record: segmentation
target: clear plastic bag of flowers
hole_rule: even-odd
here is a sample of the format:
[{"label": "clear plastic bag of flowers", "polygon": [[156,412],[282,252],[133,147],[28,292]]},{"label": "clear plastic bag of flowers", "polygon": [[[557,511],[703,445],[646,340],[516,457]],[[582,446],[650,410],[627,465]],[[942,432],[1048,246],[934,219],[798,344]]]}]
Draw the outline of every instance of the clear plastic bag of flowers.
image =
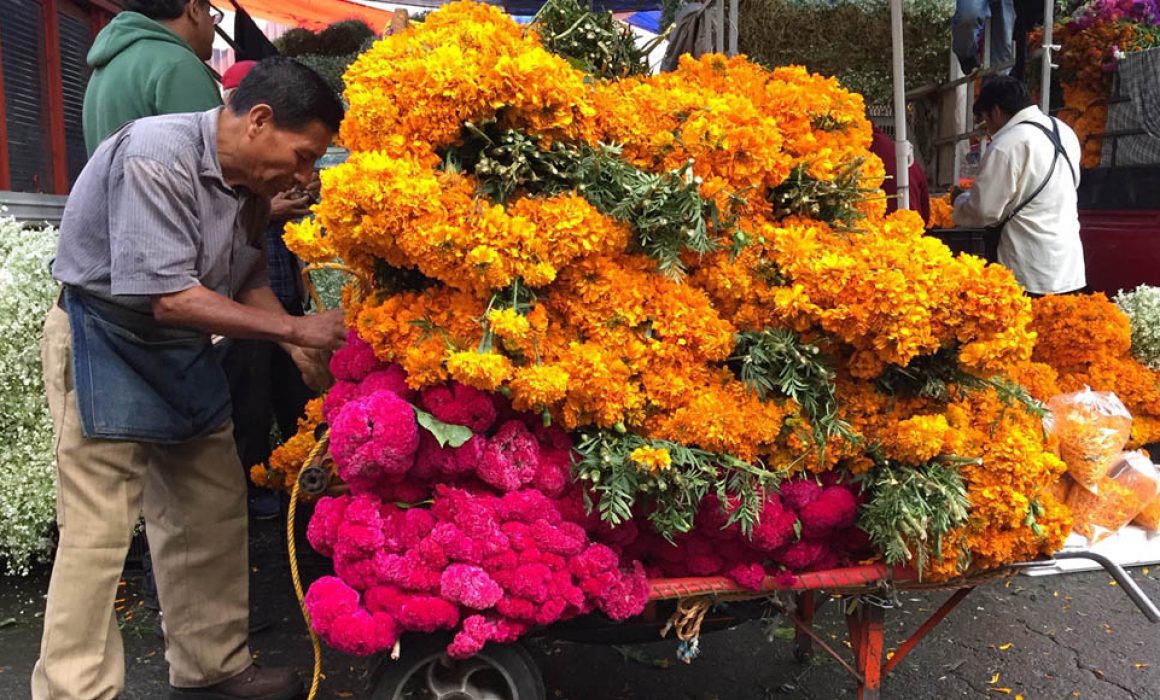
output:
[{"label": "clear plastic bag of flowers", "polygon": [[1068,473],[1077,484],[1095,493],[1131,436],[1132,416],[1115,394],[1108,392],[1095,392],[1086,386],[1081,392],[1057,395],[1048,401],[1050,416],[1045,422],[1048,430],[1058,438],[1060,456],[1066,464]]},{"label": "clear plastic bag of flowers", "polygon": [[1160,494],[1145,505],[1144,509],[1132,520],[1133,524],[1137,525],[1153,533],[1160,532]]},{"label": "clear plastic bag of flowers", "polygon": [[1097,485],[1097,493],[1081,488],[1072,488],[1067,503],[1072,512],[1075,531],[1086,537],[1091,545],[1113,534],[1129,523],[1152,501],[1160,494],[1160,473],[1144,452],[1124,452],[1116,458],[1110,469]]}]

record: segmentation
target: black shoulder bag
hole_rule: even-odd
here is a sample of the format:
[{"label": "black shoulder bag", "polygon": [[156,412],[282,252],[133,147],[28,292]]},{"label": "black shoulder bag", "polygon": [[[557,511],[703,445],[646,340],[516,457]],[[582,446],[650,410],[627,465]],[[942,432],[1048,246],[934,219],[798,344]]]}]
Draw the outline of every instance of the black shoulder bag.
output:
[{"label": "black shoulder bag", "polygon": [[1075,169],[1061,143],[1057,120],[1052,116],[1052,129],[1048,130],[1044,125],[1030,121],[1023,121],[1015,126],[1028,125],[1042,131],[1054,147],[1053,158],[1047,176],[1032,193],[1012,210],[1002,221],[985,229],[984,238],[986,251],[985,256],[988,261],[997,262],[998,249],[1002,231],[1008,223],[1043,191],[1053,176],[1058,159],[1062,155],[1067,164],[1074,183],[1078,186]]}]

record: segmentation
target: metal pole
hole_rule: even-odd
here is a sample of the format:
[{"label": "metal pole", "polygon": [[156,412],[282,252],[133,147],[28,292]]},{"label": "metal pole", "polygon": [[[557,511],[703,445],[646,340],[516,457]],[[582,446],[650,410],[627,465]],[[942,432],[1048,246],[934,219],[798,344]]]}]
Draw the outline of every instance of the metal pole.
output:
[{"label": "metal pole", "polygon": [[1041,94],[1040,105],[1043,112],[1048,115],[1050,108],[1050,99],[1053,39],[1054,7],[1054,0],[1044,0],[1044,19],[1043,46],[1040,90]]},{"label": "metal pole", "polygon": [[716,38],[716,43],[715,47],[717,52],[725,53],[725,23],[726,19],[725,12],[725,0],[717,0],[716,15],[717,15]]},{"label": "metal pole", "polygon": [[896,159],[896,179],[899,209],[910,209],[909,188],[909,161],[910,145],[907,135],[906,102],[905,91],[902,0],[891,0],[893,80],[893,101],[895,125]]},{"label": "metal pole", "polygon": [[728,39],[727,54],[735,57],[738,53],[739,8],[739,0],[729,0],[728,20]]}]

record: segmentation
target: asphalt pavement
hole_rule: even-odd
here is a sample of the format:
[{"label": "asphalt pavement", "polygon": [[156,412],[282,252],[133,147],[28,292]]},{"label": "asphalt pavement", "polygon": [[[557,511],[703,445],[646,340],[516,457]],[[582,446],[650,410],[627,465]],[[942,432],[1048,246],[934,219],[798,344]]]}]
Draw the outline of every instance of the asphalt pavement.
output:
[{"label": "asphalt pavement", "polygon": [[[1150,624],[1108,576],[1101,572],[1034,578],[1022,576],[977,588],[883,681],[883,699],[963,698],[1160,700],[1160,625]],[[761,700],[781,698],[824,700],[856,697],[855,685],[841,666],[821,652],[805,665],[794,660],[792,632],[776,619],[748,621],[735,628],[703,635],[700,656],[688,665],[677,660],[675,641],[621,645],[565,642],[545,636],[527,640],[526,646],[542,672],[548,698],[563,700]],[[275,620],[272,629],[254,635],[250,643],[256,659],[268,665],[292,665],[309,670],[313,652],[293,595],[280,524],[252,523],[251,544],[254,602]],[[28,577],[0,577],[0,699],[29,698],[28,679],[37,655],[49,568],[43,566]],[[126,688],[121,700],[158,700],[168,696],[163,642],[155,635],[156,617],[142,602],[140,572],[128,569],[119,601],[126,652]],[[317,698],[366,698],[367,679],[377,660],[356,659],[327,650],[323,656],[324,678]],[[885,611],[888,655],[948,597],[944,593],[900,594],[897,607]],[[847,653],[842,612],[831,604],[818,613],[818,632],[837,650]],[[1129,572],[1153,600],[1160,602],[1160,569],[1136,568]],[[302,555],[303,575],[308,579],[327,573],[326,561],[307,552]]]}]

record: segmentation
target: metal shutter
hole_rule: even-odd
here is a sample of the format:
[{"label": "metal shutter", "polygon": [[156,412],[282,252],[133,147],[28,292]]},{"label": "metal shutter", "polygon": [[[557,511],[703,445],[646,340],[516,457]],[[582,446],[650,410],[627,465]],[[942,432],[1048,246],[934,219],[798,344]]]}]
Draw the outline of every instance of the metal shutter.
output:
[{"label": "metal shutter", "polygon": [[72,13],[68,3],[61,3],[59,15],[59,29],[66,154],[69,186],[73,184],[87,160],[82,124],[82,104],[90,72],[85,58],[91,45],[91,29],[88,20],[78,8]]},{"label": "metal shutter", "polygon": [[42,48],[42,9],[38,0],[1,0],[3,20],[0,24],[0,46],[2,50],[3,73],[11,181],[11,190],[28,192],[51,190],[52,174],[52,162],[48,134],[47,116],[41,72]]}]

